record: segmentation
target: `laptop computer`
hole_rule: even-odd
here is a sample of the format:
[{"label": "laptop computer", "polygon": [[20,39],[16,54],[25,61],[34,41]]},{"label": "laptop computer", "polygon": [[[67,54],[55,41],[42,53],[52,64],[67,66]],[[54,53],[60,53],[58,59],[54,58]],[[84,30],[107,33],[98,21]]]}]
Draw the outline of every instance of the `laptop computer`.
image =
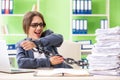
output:
[{"label": "laptop computer", "polygon": [[[63,41],[63,42],[61,46],[57,48],[59,53],[60,54],[65,58],[71,58],[77,61],[81,59],[81,54],[80,50],[81,46],[80,48],[80,43],[74,42],[67,40]],[[75,64],[70,66],[73,66],[73,68],[81,68]]]},{"label": "laptop computer", "polygon": [[9,73],[21,73],[34,72],[34,70],[26,69],[12,68],[11,67],[11,66],[8,53],[7,52],[7,48],[6,41],[4,40],[0,40],[0,72]]}]

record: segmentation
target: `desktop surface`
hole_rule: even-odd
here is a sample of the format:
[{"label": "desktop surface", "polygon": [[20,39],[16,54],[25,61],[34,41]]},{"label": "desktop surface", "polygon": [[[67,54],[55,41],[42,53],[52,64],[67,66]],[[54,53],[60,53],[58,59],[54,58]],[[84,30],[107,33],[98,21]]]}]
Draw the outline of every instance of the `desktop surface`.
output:
[{"label": "desktop surface", "polygon": [[34,72],[32,73],[27,73],[13,74],[0,73],[0,80],[120,80],[120,76],[106,76],[98,75],[88,76],[74,77],[37,77],[33,76]]}]

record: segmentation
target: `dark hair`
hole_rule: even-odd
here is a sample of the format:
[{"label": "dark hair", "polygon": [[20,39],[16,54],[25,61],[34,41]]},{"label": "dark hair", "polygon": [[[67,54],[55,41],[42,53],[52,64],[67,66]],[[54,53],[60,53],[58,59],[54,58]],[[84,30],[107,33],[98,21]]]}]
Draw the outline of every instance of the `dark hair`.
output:
[{"label": "dark hair", "polygon": [[43,27],[47,26],[46,25],[46,23],[45,23],[43,15],[39,12],[35,11],[31,11],[27,12],[24,16],[23,21],[23,29],[26,34],[28,34],[28,31],[31,23],[34,16],[38,16],[42,19],[44,26]]}]

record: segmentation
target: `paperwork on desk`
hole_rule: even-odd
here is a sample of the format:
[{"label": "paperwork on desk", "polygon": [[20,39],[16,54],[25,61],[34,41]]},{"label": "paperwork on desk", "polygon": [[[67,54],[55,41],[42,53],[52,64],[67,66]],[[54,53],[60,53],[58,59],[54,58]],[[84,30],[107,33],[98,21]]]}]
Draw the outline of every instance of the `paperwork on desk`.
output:
[{"label": "paperwork on desk", "polygon": [[57,69],[44,70],[46,69],[42,70],[39,70],[34,73],[34,76],[49,77],[53,77],[60,76],[58,77],[62,76],[60,77],[65,76],[70,76],[68,77],[72,76],[70,77],[77,76],[90,76],[89,72],[87,70],[81,69],[74,69],[60,68],[55,68]]},{"label": "paperwork on desk", "polygon": [[92,54],[88,55],[87,58],[89,62],[89,72],[93,74],[97,74],[110,75],[115,75],[120,76],[120,28],[118,25],[117,27],[106,29],[97,29],[96,32],[96,43],[95,43],[93,48],[92,49]]}]

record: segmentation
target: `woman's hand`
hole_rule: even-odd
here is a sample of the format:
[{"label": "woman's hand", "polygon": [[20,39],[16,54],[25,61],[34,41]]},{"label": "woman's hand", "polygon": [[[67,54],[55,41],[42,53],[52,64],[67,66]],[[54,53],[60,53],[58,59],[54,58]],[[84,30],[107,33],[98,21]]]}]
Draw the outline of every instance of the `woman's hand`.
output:
[{"label": "woman's hand", "polygon": [[52,65],[56,65],[62,63],[64,61],[63,57],[59,56],[54,56],[50,57],[51,66]]},{"label": "woman's hand", "polygon": [[29,50],[36,47],[36,44],[35,46],[34,42],[27,40],[25,41],[24,41],[19,45],[22,47],[24,48],[22,49]]}]

